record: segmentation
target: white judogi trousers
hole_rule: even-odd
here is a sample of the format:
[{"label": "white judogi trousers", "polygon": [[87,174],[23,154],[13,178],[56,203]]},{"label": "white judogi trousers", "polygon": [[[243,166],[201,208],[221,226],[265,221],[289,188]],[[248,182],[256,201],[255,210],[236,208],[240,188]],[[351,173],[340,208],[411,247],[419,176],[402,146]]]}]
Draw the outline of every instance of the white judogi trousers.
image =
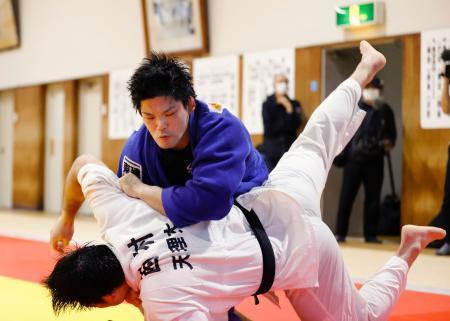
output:
[{"label": "white judogi trousers", "polygon": [[314,224],[317,240],[319,244],[319,287],[284,291],[302,321],[364,321],[387,320],[400,294],[405,289],[408,264],[401,258],[394,256],[370,279],[358,290],[351,279],[344,265],[343,258],[333,234],[325,224],[317,219]]},{"label": "white judogi trousers", "polygon": [[269,180],[265,186],[283,190],[299,202],[310,219],[318,245],[319,258],[318,287],[300,289],[286,290],[286,294],[302,321],[364,321],[387,320],[389,314],[406,284],[408,265],[403,259],[394,256],[369,280],[358,290],[351,279],[345,267],[341,252],[333,234],[321,218],[320,201],[327,177],[334,158],[346,145],[361,122],[365,113],[357,106],[362,92],[360,85],[352,79],[348,79],[339,86],[316,110],[302,133],[269,176]]}]

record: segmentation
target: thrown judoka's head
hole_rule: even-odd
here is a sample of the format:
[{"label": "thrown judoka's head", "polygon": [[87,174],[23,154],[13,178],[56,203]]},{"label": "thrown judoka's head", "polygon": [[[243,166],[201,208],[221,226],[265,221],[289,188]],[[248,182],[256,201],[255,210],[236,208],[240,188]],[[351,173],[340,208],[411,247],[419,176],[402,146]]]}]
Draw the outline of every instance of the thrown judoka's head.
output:
[{"label": "thrown judoka's head", "polygon": [[189,144],[189,136],[188,125],[189,115],[195,108],[196,103],[195,100],[196,95],[193,87],[191,74],[188,67],[180,60],[162,54],[152,53],[149,58],[145,58],[140,66],[134,73],[128,83],[128,89],[130,93],[134,108],[139,112],[147,129],[159,147],[165,149],[183,149]]},{"label": "thrown judoka's head", "polygon": [[119,304],[125,300],[131,289],[125,281],[125,276],[119,261],[110,248],[106,245],[86,245],[70,252],[59,258],[52,272],[42,283],[50,292],[52,299],[52,306],[56,315],[67,309],[75,309],[80,310],[85,308],[98,307],[102,308]]}]

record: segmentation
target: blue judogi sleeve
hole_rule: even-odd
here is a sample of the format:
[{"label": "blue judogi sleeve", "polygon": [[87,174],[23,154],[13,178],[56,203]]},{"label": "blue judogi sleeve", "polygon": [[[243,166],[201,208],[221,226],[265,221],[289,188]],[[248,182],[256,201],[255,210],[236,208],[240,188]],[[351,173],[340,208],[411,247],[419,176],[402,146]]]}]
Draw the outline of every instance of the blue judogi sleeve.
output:
[{"label": "blue judogi sleeve", "polygon": [[120,157],[119,164],[117,172],[117,177],[122,177],[126,173],[131,172],[136,176],[144,183],[149,185],[153,185],[162,186],[156,182],[151,180],[149,177],[144,155],[144,152],[146,148],[148,137],[149,136],[146,128],[143,124],[139,129],[131,134],[126,143],[123,149]]}]

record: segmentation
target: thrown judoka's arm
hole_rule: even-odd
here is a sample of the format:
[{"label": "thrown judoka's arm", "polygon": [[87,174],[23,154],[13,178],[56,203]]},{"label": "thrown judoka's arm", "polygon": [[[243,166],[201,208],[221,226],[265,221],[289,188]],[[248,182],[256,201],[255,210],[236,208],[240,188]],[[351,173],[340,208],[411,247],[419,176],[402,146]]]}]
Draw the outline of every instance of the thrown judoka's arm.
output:
[{"label": "thrown judoka's arm", "polygon": [[75,160],[68,174],[65,182],[62,212],[50,233],[50,245],[54,250],[61,251],[67,246],[72,238],[74,231],[74,221],[77,213],[84,200],[84,196],[77,178],[78,173],[82,166],[89,163],[101,164],[105,165],[94,157],[89,155],[82,155]]}]

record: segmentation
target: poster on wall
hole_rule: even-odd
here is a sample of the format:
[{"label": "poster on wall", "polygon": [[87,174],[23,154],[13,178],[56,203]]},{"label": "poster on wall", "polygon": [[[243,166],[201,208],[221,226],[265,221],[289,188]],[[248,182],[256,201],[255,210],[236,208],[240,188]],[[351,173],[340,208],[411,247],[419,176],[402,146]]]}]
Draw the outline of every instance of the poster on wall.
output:
[{"label": "poster on wall", "polygon": [[294,97],[295,79],[295,48],[281,49],[263,52],[245,54],[243,57],[243,94],[242,117],[243,122],[251,134],[263,134],[262,105],[266,98],[273,93],[273,79],[275,75],[282,73],[286,75],[289,80],[288,96]]},{"label": "poster on wall", "polygon": [[444,62],[441,57],[442,53],[445,48],[450,50],[450,29],[443,29],[439,30],[427,31],[421,33],[421,89],[420,120],[421,128],[426,129],[437,129],[450,128],[450,115],[443,112],[441,105],[443,87],[442,78],[438,75],[443,72]]},{"label": "poster on wall", "polygon": [[110,72],[109,77],[109,97],[108,126],[108,139],[127,139],[133,131],[137,129],[141,125],[142,121],[141,117],[133,108],[127,87],[127,83],[134,71],[134,67],[133,69],[127,69]]},{"label": "poster on wall", "polygon": [[239,116],[239,55],[233,55],[231,56],[200,58],[193,60],[193,78],[194,86],[198,99],[199,99],[207,103],[218,103],[225,107],[236,116]]},{"label": "poster on wall", "polygon": [[0,50],[13,48],[19,46],[18,9],[18,0],[0,0]]},{"label": "poster on wall", "polygon": [[207,29],[207,13],[206,0],[142,0],[142,6],[144,14],[144,25],[145,35],[148,36],[146,42],[148,46],[147,50],[161,51],[172,54],[196,54],[206,52],[208,48]]}]

